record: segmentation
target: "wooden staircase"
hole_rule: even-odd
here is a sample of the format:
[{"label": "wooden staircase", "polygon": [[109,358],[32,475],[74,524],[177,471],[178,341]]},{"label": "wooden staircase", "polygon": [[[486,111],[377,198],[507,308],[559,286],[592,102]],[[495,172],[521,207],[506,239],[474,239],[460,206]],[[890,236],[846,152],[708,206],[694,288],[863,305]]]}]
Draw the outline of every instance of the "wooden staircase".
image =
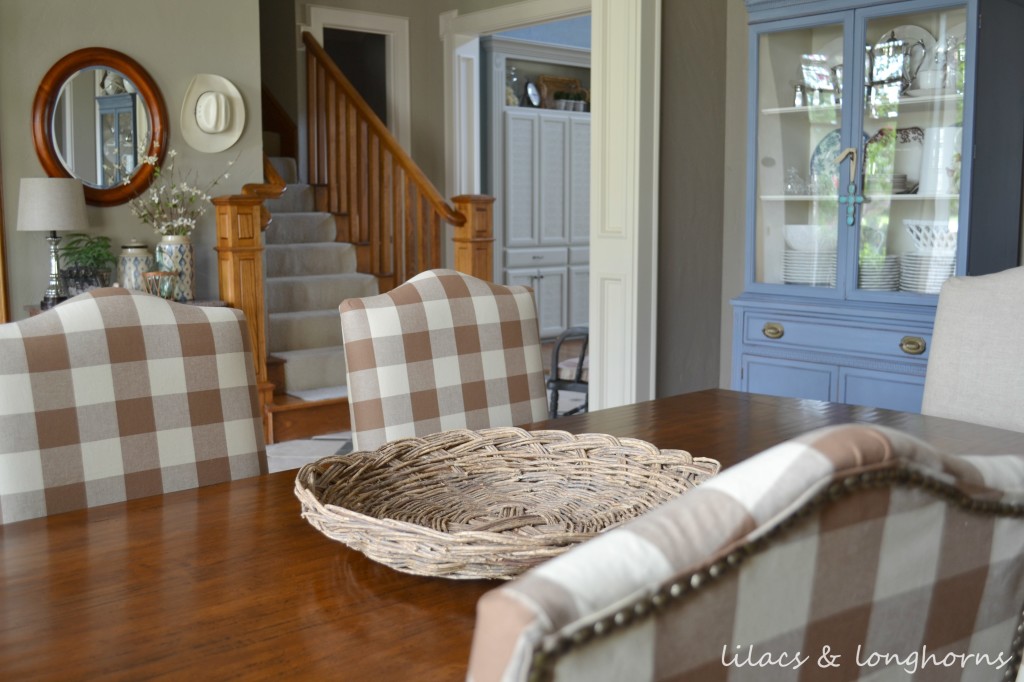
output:
[{"label": "wooden staircase", "polygon": [[[337,241],[355,244],[358,271],[376,276],[380,291],[387,291],[424,270],[441,267],[443,224],[455,226],[453,268],[484,279],[492,279],[492,197],[465,194],[446,201],[309,33],[303,33],[307,56],[307,179],[313,190],[315,208],[333,216]],[[266,183],[246,186],[240,195],[216,198],[221,299],[245,312],[252,337],[260,401],[268,443],[349,429],[348,399],[304,400],[283,394],[284,360],[267,354],[266,304],[262,234],[272,218],[263,200],[279,198],[287,186],[267,159],[264,164]],[[295,129],[267,90],[263,92],[264,120],[280,137],[282,150],[295,143]]]}]

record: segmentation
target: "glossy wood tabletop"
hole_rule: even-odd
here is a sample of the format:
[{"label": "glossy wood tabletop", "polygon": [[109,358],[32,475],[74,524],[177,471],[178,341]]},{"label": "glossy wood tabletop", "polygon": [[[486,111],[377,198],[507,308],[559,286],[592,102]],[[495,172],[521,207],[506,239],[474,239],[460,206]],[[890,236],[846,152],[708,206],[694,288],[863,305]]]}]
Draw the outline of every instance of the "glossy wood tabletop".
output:
[{"label": "glossy wood tabletop", "polygon": [[[477,598],[498,582],[433,579],[400,574],[320,535],[299,516],[299,505],[293,494],[294,470],[215,486],[0,526],[0,679],[95,679],[272,677],[383,681],[461,679],[465,676]],[[851,421],[886,424],[914,433],[951,452],[1024,452],[1024,434],[890,411],[711,390],[536,424],[532,428],[560,428],[635,437],[720,460],[725,467],[784,440],[820,426]]]}]

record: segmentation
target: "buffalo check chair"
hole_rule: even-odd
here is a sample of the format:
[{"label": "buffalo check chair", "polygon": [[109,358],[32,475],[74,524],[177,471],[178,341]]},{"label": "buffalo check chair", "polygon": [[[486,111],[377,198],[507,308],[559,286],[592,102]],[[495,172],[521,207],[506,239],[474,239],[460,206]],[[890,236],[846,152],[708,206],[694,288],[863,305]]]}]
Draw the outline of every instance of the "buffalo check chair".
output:
[{"label": "buffalo check chair", "polygon": [[1024,431],[1024,335],[1024,266],[989,275],[951,278],[945,282],[940,292],[925,379],[922,413],[1019,431]]},{"label": "buffalo check chair", "polygon": [[501,680],[741,680],[897,679],[988,680],[1013,679],[1020,663],[1024,580],[1024,455],[948,456],[901,432],[857,424],[823,429],[779,445],[730,468],[682,496],[537,567],[480,598],[468,675],[473,682]]},{"label": "buffalo check chair", "polygon": [[28,320],[0,325],[0,524],[252,476],[266,471],[266,458],[247,324],[240,310],[184,305],[139,292],[112,287],[84,293]]},{"label": "buffalo check chair", "polygon": [[354,447],[368,451],[396,438],[426,435],[448,429],[514,426],[544,419],[547,412],[537,315],[532,293],[527,287],[497,285],[451,270],[425,271],[385,294],[345,300],[340,306]]}]

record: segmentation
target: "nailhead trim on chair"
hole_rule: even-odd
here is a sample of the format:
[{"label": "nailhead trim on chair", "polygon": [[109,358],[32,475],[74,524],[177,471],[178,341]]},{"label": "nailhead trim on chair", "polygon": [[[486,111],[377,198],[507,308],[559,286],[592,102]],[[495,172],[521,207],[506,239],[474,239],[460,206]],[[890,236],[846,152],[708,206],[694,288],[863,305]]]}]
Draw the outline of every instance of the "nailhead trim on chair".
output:
[{"label": "nailhead trim on chair", "polygon": [[[973,513],[1024,518],[1024,505],[974,499],[952,485],[924,476],[921,472],[901,466],[879,471],[872,471],[846,477],[833,483],[768,532],[730,552],[726,557],[656,590],[614,613],[582,626],[575,631],[552,634],[545,638],[534,653],[528,679],[532,682],[547,682],[553,678],[554,669],[559,659],[575,649],[643,621],[653,615],[679,603],[688,596],[742,564],[746,559],[762,552],[773,542],[827,506],[859,490],[898,486],[921,489]],[[1011,645],[1012,659],[1002,679],[1011,680],[1016,679],[1024,647],[1024,605]]]}]

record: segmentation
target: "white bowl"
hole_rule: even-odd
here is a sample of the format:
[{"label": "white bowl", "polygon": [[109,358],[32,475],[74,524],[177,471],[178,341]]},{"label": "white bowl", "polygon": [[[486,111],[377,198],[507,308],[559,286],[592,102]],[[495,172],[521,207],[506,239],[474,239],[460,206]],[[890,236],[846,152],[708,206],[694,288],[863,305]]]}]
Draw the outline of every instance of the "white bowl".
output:
[{"label": "white bowl", "polygon": [[904,219],[903,224],[914,240],[919,252],[946,253],[955,251],[957,243],[957,232],[950,229],[949,221],[936,221],[913,219]]},{"label": "white bowl", "polygon": [[835,252],[837,245],[837,225],[786,224],[785,229],[785,240],[788,248],[795,251],[811,252],[815,251],[824,252]]}]

